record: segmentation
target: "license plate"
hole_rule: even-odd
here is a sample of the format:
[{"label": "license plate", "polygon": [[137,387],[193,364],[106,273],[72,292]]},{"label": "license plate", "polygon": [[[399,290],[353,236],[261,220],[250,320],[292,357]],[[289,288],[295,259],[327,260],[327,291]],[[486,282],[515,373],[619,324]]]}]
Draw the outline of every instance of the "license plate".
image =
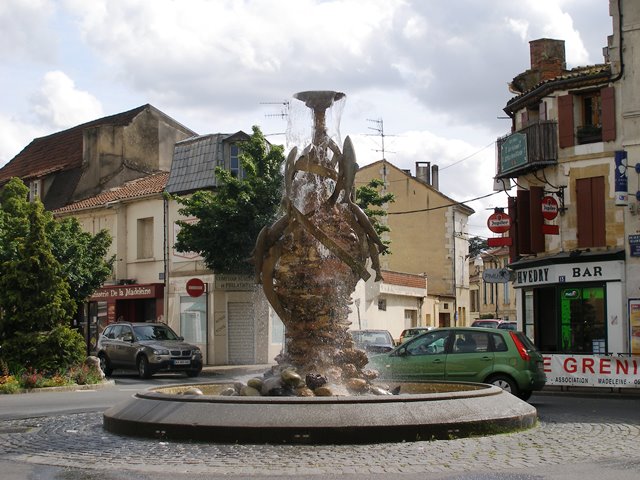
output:
[{"label": "license plate", "polygon": [[190,364],[190,360],[174,360],[174,365],[188,365]]}]

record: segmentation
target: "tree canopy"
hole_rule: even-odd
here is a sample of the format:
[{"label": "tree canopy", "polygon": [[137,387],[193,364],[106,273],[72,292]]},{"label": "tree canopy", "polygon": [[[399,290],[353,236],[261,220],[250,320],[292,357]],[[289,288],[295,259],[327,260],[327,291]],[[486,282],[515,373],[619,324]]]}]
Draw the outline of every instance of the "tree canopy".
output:
[{"label": "tree canopy", "polygon": [[219,184],[215,191],[198,191],[188,197],[180,197],[176,199],[181,206],[179,213],[186,217],[199,219],[194,223],[179,221],[180,231],[177,236],[176,247],[178,251],[195,251],[201,254],[207,267],[217,272],[228,273],[250,273],[254,267],[248,262],[257,237],[261,229],[275,221],[281,203],[283,179],[282,168],[284,161],[283,146],[269,145],[258,126],[254,126],[252,134],[248,140],[240,143],[240,160],[244,175],[236,177],[222,167],[216,167],[215,172]]},{"label": "tree canopy", "polygon": [[46,331],[60,325],[68,325],[78,307],[111,273],[111,262],[104,259],[111,241],[110,235],[105,230],[94,236],[81,230],[78,221],[72,218],[57,222],[51,213],[46,211],[39,200],[29,202],[28,189],[20,179],[13,178],[0,190],[0,338],[9,338],[17,332]]},{"label": "tree canopy", "polygon": [[[368,184],[360,186],[356,190],[356,203],[368,216],[376,232],[382,238],[383,233],[391,231],[387,224],[382,222],[382,218],[387,216],[387,212],[382,208],[384,204],[394,202],[396,197],[391,193],[386,193],[382,194],[380,190],[384,183],[381,179],[372,179]],[[392,243],[388,240],[382,240],[387,247]],[[390,253],[389,248],[382,253],[384,255]]]}]

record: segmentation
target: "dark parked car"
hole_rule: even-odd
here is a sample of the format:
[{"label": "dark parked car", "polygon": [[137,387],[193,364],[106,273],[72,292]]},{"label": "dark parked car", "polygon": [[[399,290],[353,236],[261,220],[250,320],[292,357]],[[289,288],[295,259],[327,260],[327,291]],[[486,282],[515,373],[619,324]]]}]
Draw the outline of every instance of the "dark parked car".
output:
[{"label": "dark parked car", "polygon": [[517,322],[513,321],[505,321],[501,323],[500,323],[497,328],[501,329],[512,330],[517,330]]},{"label": "dark parked car", "polygon": [[364,350],[369,353],[382,353],[391,351],[395,345],[393,338],[389,331],[385,330],[352,330],[350,332],[353,338],[356,347]]},{"label": "dark parked car", "polygon": [[110,375],[115,368],[136,369],[141,378],[148,378],[156,372],[184,372],[191,377],[195,377],[199,375],[202,369],[202,353],[198,347],[187,343],[170,328],[166,325],[155,323],[129,323],[119,322],[107,326],[98,339],[97,354],[102,369],[106,375]]},{"label": "dark parked car", "polygon": [[408,328],[402,331],[399,338],[399,343],[401,344],[413,337],[429,331],[435,327],[411,327],[413,328]]},{"label": "dark parked car", "polygon": [[542,389],[546,381],[546,376],[543,369],[543,358],[532,343],[523,333],[514,331],[488,328],[451,327],[435,329],[409,340],[389,353],[371,356],[368,367],[379,371],[381,379],[412,381],[442,380],[475,382],[493,384],[525,400],[529,398],[533,391]]}]

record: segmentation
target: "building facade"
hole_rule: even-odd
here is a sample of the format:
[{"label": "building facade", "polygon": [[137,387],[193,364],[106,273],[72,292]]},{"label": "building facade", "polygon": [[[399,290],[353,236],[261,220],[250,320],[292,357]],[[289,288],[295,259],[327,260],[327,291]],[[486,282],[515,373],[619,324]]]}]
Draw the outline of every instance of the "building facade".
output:
[{"label": "building facade", "polygon": [[374,179],[382,180],[384,192],[394,194],[396,201],[387,205],[387,223],[390,229],[387,238],[391,241],[390,254],[381,256],[380,261],[383,269],[425,276],[428,282],[429,295],[421,310],[422,315],[417,325],[439,326],[469,325],[472,319],[470,305],[468,252],[469,254],[468,217],[474,213],[473,209],[451,199],[438,190],[438,168],[421,162],[416,165],[416,176],[384,160],[362,167],[356,174],[356,187],[365,185]]},{"label": "building facade", "polygon": [[638,82],[635,66],[640,60],[633,53],[640,45],[640,4],[626,0],[611,0],[610,9],[613,20],[613,34],[609,37],[603,64],[566,69],[563,40],[541,39],[530,42],[531,68],[514,78],[509,88],[518,95],[508,102],[504,110],[512,119],[512,132],[498,139],[497,181],[515,179],[519,190],[509,200],[509,214],[513,222],[508,235],[512,240],[510,255],[517,298],[519,325],[543,351],[561,354],[640,354],[640,344],[635,348],[633,339],[640,336],[640,320],[634,310],[640,296],[638,252],[633,249],[640,230],[637,214],[638,199],[632,189],[639,185],[633,166],[640,161],[640,135]]}]

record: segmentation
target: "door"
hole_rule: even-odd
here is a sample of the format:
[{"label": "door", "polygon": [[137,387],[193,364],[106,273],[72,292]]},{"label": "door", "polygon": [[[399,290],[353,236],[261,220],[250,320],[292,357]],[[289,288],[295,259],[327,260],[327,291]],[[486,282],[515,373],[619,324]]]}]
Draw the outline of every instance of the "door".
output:
[{"label": "door", "polygon": [[446,379],[453,381],[463,381],[482,382],[485,377],[489,374],[493,367],[494,359],[494,354],[490,345],[489,338],[489,333],[470,330],[462,330],[454,332],[452,343],[452,348],[446,359]]},{"label": "door", "polygon": [[[423,335],[408,341],[393,354],[388,357],[390,373],[394,379],[412,381],[444,380],[446,353],[449,335],[449,331],[438,331]],[[389,372],[385,372],[384,376],[389,376]]]},{"label": "door", "polygon": [[228,356],[230,364],[247,365],[255,364],[255,342],[254,313],[253,304],[249,302],[230,302],[227,303],[228,315]]}]

